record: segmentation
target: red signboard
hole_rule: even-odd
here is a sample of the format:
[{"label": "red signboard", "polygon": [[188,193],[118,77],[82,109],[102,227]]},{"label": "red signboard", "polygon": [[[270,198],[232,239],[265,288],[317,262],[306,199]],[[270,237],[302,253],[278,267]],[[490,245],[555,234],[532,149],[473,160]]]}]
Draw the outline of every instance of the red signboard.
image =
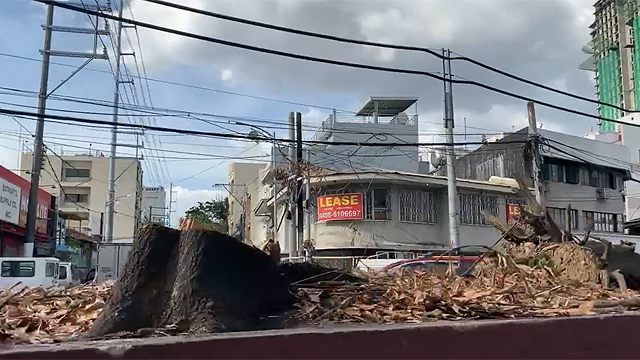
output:
[{"label": "red signboard", "polygon": [[[506,204],[506,218],[509,225],[513,225],[514,222],[517,221],[517,218],[520,214],[520,207],[521,205],[513,204]],[[526,205],[522,205],[522,208],[528,211],[529,207],[530,206]]]},{"label": "red signboard", "polygon": [[355,220],[363,218],[363,213],[362,194],[358,193],[354,193],[350,194],[341,194],[318,196],[317,201],[317,215],[318,221],[343,220]]},{"label": "red signboard", "polygon": [[[12,183],[20,188],[20,203],[19,226],[25,228],[26,222],[30,185],[30,181],[1,166],[0,167],[0,178]],[[38,189],[38,202],[37,213],[36,234],[42,237],[46,238],[47,234],[47,219],[49,214],[49,210],[51,206],[51,194],[42,189]]]}]

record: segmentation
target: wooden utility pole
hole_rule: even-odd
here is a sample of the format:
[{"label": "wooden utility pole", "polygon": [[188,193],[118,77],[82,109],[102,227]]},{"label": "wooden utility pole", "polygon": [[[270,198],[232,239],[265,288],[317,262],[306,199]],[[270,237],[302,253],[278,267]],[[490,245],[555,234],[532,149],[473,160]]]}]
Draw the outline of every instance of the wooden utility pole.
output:
[{"label": "wooden utility pole", "polygon": [[542,174],[542,159],[539,152],[539,145],[540,141],[537,126],[535,110],[535,104],[532,102],[527,102],[527,110],[529,126],[528,128],[530,149],[531,149],[532,174],[534,182],[535,194],[537,202],[539,203],[543,211],[546,209],[546,202],[544,194],[544,186]]}]

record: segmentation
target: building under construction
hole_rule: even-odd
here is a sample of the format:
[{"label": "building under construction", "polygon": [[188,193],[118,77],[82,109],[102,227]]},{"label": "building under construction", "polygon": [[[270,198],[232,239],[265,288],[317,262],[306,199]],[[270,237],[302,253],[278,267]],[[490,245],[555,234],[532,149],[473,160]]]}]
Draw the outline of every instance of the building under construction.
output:
[{"label": "building under construction", "polygon": [[[590,26],[592,39],[589,44],[583,47],[583,52],[591,56],[579,66],[582,70],[595,71],[596,91],[599,101],[629,109],[640,109],[640,44],[633,41],[640,36],[640,17],[638,12],[640,0],[599,0],[594,4],[595,10],[595,20]],[[609,119],[616,120],[625,115],[623,111],[609,106],[598,106],[599,116]],[[600,132],[610,132],[616,130],[616,123],[608,121],[600,121]]]}]

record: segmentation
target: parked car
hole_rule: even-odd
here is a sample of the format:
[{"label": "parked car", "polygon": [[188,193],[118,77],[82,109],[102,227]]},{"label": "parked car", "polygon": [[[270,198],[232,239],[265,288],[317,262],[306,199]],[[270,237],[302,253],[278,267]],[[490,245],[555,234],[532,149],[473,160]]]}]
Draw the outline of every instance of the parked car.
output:
[{"label": "parked car", "polygon": [[384,267],[384,272],[389,273],[395,271],[401,271],[404,273],[409,273],[417,270],[422,271],[433,271],[437,273],[444,274],[447,270],[450,263],[453,265],[457,275],[464,275],[467,271],[479,258],[479,256],[467,256],[463,255],[459,256],[437,255],[429,255],[429,256],[413,259],[399,260]]}]

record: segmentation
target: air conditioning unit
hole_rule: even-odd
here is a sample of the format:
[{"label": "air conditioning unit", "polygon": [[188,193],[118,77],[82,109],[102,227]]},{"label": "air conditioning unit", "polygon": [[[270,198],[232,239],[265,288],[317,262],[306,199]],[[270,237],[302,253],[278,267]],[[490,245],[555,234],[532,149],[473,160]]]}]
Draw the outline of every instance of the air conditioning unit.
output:
[{"label": "air conditioning unit", "polygon": [[596,199],[599,200],[605,200],[606,198],[605,193],[605,189],[603,188],[599,188],[597,189],[596,190]]}]

